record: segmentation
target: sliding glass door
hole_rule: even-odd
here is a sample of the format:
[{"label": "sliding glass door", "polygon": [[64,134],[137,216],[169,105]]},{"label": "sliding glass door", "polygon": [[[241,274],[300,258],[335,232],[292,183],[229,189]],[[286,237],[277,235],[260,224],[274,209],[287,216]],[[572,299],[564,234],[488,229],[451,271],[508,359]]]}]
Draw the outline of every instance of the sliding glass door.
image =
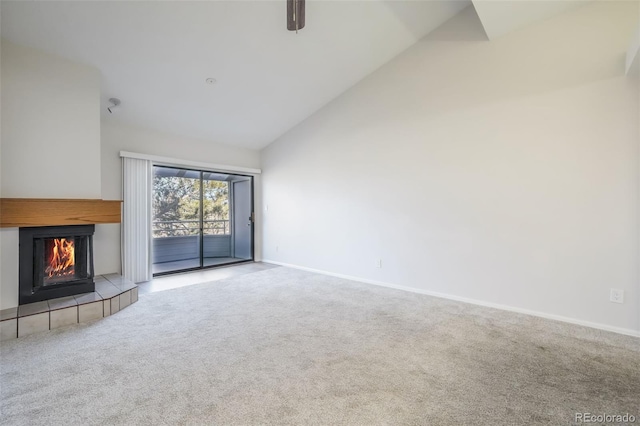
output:
[{"label": "sliding glass door", "polygon": [[161,166],[154,166],[153,197],[153,274],[158,275],[253,260],[253,177]]}]

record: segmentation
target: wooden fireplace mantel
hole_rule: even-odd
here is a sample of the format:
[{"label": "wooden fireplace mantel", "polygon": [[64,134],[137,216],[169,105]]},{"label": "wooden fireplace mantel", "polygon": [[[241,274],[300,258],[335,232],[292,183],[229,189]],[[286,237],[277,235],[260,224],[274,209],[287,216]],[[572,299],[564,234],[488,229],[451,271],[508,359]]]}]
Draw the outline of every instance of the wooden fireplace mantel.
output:
[{"label": "wooden fireplace mantel", "polygon": [[121,223],[121,200],[82,199],[46,199],[24,198],[0,198],[0,227],[21,227],[54,226],[88,224]]}]

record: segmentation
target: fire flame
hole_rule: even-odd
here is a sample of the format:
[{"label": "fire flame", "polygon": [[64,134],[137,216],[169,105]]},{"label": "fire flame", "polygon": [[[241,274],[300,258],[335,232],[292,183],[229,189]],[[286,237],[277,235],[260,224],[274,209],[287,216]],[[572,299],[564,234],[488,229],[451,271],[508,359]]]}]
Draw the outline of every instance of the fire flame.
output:
[{"label": "fire flame", "polygon": [[54,243],[48,267],[47,267],[45,272],[47,273],[49,278],[56,276],[74,275],[75,256],[74,247],[74,241],[63,238],[59,239],[54,239]]}]

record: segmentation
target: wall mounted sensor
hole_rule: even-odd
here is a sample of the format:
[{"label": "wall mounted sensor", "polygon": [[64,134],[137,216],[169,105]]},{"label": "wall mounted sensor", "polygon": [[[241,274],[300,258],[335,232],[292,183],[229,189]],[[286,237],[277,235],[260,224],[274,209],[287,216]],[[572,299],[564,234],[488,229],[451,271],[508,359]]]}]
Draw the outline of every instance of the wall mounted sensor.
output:
[{"label": "wall mounted sensor", "polygon": [[108,100],[111,105],[107,108],[107,109],[109,113],[113,113],[113,110],[121,104],[121,101],[117,98],[111,98]]}]

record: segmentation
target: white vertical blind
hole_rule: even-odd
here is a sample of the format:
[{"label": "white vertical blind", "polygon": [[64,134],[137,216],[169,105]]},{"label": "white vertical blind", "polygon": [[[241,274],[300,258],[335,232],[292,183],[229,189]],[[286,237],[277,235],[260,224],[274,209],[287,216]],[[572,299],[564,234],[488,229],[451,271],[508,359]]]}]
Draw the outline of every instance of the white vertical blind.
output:
[{"label": "white vertical blind", "polygon": [[151,204],[152,166],[151,161],[147,160],[123,157],[123,183],[124,187],[122,255],[123,273],[124,277],[136,283],[148,281],[152,278],[151,263]]}]

